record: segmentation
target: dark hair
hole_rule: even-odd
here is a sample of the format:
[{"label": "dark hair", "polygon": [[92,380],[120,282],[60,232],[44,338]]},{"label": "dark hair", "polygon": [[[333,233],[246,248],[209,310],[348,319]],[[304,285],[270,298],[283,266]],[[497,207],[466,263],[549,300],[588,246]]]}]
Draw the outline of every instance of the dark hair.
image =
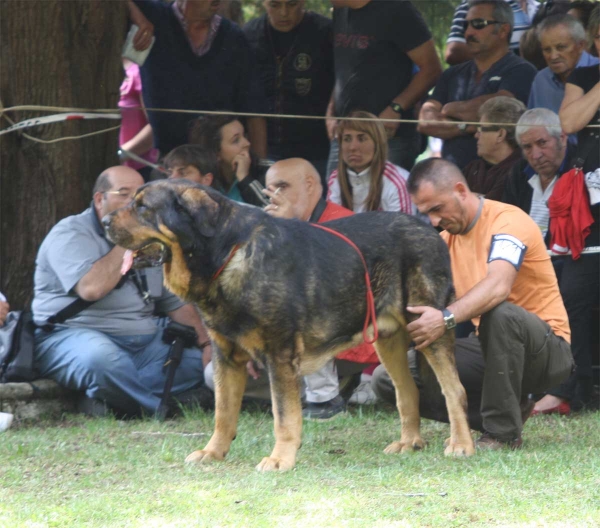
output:
[{"label": "dark hair", "polygon": [[217,157],[220,153],[222,137],[221,128],[239,119],[237,117],[229,115],[208,115],[197,118],[193,123],[190,130],[189,137],[190,143],[198,145],[211,152]]},{"label": "dark hair", "polygon": [[586,30],[588,29],[590,18],[594,10],[598,8],[598,3],[587,0],[577,0],[570,2],[569,11],[573,10],[577,11],[579,16],[575,16],[581,23]]},{"label": "dark hair", "polygon": [[492,14],[493,19],[503,24],[508,24],[510,28],[507,39],[510,44],[512,34],[514,27],[514,15],[511,7],[505,0],[469,0],[469,9],[478,5],[492,5],[494,8]]},{"label": "dark hair", "polygon": [[217,159],[213,152],[199,145],[188,144],[177,147],[167,154],[163,160],[164,166],[168,169],[178,164],[186,166],[190,165],[194,167],[203,175],[210,173],[214,175],[218,172]]},{"label": "dark hair", "polygon": [[98,177],[94,185],[93,190],[93,196],[97,193],[101,193],[109,191],[112,187],[109,177],[109,171],[103,171]]},{"label": "dark hair", "polygon": [[437,188],[441,188],[452,185],[456,180],[461,181],[467,186],[467,182],[459,168],[452,162],[439,158],[428,158],[416,164],[411,171],[407,183],[407,189],[410,194],[415,194],[418,190],[421,184],[425,181],[432,183]]}]

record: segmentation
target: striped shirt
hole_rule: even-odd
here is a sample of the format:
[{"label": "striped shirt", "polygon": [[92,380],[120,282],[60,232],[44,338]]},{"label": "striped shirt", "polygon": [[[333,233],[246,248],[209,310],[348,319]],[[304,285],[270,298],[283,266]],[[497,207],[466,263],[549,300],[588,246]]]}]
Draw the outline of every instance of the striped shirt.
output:
[{"label": "striped shirt", "polygon": [[547,203],[553,191],[557,179],[556,175],[544,191],[542,189],[539,175],[537,173],[527,181],[532,188],[533,192],[529,214],[541,230],[543,238],[547,234],[549,223],[549,209]]},{"label": "striped shirt", "polygon": [[[539,6],[539,2],[530,0],[527,3],[527,12],[523,11],[519,1],[515,0],[506,0],[512,8],[514,16],[514,26],[510,44],[510,49],[514,51],[519,49],[520,40],[523,33],[529,29],[531,25],[531,21]],[[465,43],[464,32],[464,23],[469,8],[468,1],[462,1],[455,10],[450,32],[448,37],[446,43],[457,42]]]},{"label": "striped shirt", "polygon": [[[395,165],[388,161],[384,166],[383,177],[383,187],[379,211],[399,211],[409,214],[413,213],[412,203],[406,185],[406,180],[408,176],[408,172],[400,167]],[[367,212],[366,201],[369,192],[371,180],[370,167],[359,173],[347,169],[350,185],[352,189],[353,211],[356,213]],[[342,206],[342,199],[337,170],[333,170],[328,180],[328,189],[327,200]]]}]

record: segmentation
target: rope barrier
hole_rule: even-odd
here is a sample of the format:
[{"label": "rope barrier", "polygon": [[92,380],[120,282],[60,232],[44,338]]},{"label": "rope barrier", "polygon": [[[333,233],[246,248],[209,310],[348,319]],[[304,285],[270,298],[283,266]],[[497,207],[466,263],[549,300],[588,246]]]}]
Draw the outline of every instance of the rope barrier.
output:
[{"label": "rope barrier", "polygon": [[[440,120],[429,120],[407,119],[336,117],[287,114],[276,114],[245,112],[197,110],[154,108],[145,108],[146,111],[201,115],[227,115],[239,117],[258,117],[265,118],[319,120],[335,119],[339,121],[351,120],[356,121],[379,121],[385,123],[408,123],[415,124],[422,123],[438,125],[448,125],[453,123],[448,121]],[[1,109],[0,114],[13,123],[5,114],[9,112],[24,111],[49,111],[62,112],[64,116],[70,113],[76,113],[82,115],[104,115],[114,116],[115,109],[89,109],[34,105],[21,105]],[[0,131],[0,135],[23,128],[21,123]],[[459,121],[455,123],[477,126],[490,124],[477,121]],[[517,123],[493,123],[494,126],[507,127],[514,127]],[[90,134],[92,135],[112,131],[115,127]],[[29,136],[25,137],[42,142],[49,142]],[[585,128],[600,128],[600,125],[589,125]],[[536,124],[522,124],[522,126],[536,126]],[[142,106],[130,108],[143,110]],[[50,142],[55,142],[62,139],[50,140]],[[36,121],[32,119],[24,122]],[[37,118],[40,120],[45,118]]]}]

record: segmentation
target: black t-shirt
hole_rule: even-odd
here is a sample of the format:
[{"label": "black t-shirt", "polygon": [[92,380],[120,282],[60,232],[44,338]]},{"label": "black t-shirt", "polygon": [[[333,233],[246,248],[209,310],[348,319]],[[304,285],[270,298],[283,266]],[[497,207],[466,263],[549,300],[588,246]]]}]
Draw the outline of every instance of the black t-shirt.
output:
[{"label": "black t-shirt", "polygon": [[[371,0],[367,5],[359,9],[341,8],[334,10],[333,18],[334,38],[335,82],[334,94],[336,115],[343,116],[356,109],[365,110],[377,115],[383,111],[397,95],[405,89],[412,79],[414,72],[414,64],[406,53],[431,40],[431,34],[421,15],[409,0]],[[413,131],[414,127],[401,126],[397,135],[404,135]],[[407,111],[402,117],[413,118],[413,111]]]},{"label": "black t-shirt", "polygon": [[298,26],[290,31],[288,32],[280,32],[269,26],[270,35],[272,40],[273,48],[275,55],[280,59],[286,56],[290,50],[298,34]]},{"label": "black t-shirt", "polygon": [[[600,167],[600,129],[596,128],[585,128],[578,132],[578,145],[577,158],[581,155],[585,155],[584,172],[590,172]],[[582,88],[585,94],[589,93],[596,85],[600,80],[600,71],[598,65],[593,66],[578,68],[574,70],[568,78],[567,83],[573,84]],[[589,123],[589,125],[600,125],[600,108]],[[587,149],[587,155],[584,154]]]},{"label": "black t-shirt", "polygon": [[[585,173],[594,171],[600,167],[600,129],[596,128],[585,128],[578,132],[578,142],[576,158],[584,157],[583,172]],[[593,66],[578,68],[574,70],[568,78],[567,83],[573,84],[582,88],[585,94],[590,92],[600,80],[600,71],[597,64]],[[596,204],[590,208],[594,221],[589,234],[585,241],[585,246],[597,246],[600,242],[600,204]],[[589,124],[594,125],[600,124],[600,108]]]}]

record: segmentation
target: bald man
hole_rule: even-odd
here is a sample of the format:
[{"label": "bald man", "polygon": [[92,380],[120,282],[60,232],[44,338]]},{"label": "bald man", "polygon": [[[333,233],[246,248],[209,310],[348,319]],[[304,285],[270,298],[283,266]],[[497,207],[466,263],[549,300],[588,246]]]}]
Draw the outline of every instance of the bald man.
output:
[{"label": "bald man", "polygon": [[[461,171],[451,162],[433,158],[417,164],[413,169],[408,180],[408,190],[420,213],[428,215],[433,226],[444,228],[442,236],[448,245],[457,300],[442,310],[425,306],[406,307],[414,316],[407,328],[417,350],[425,348],[459,323],[471,320],[479,332],[456,342],[457,368],[471,404],[473,393],[480,395],[479,409],[469,409],[470,426],[484,432],[476,444],[481,449],[518,448],[522,443],[522,427],[533,408],[527,394],[542,392],[568,378],[572,368],[569,321],[559,292],[556,277],[539,228],[528,215],[516,207],[486,199],[471,192]],[[387,382],[379,366],[374,375],[374,389],[385,399]],[[440,408],[432,404],[430,410]],[[479,411],[478,417],[471,411]]]},{"label": "bald man", "polygon": [[[308,221],[314,223],[321,223],[352,215],[353,212],[339,205],[325,201],[322,197],[323,191],[319,173],[311,163],[302,158],[292,158],[277,162],[271,166],[266,175],[266,189],[262,190],[270,198],[270,204],[265,207],[265,211],[275,217]],[[379,361],[372,346],[364,344],[343,352],[315,373],[304,377],[306,405],[303,411],[304,418],[311,420],[329,420],[345,410],[345,403],[340,394],[339,377],[348,377],[364,369],[364,363],[373,363]],[[248,368],[250,376],[245,393],[246,397],[266,400],[270,398],[270,393],[267,376],[260,372],[253,363],[249,363]],[[206,368],[206,379],[209,386],[214,387],[212,380],[212,364]]]},{"label": "bald man", "polygon": [[[167,358],[169,345],[162,343],[162,329],[157,326],[154,312],[167,314],[173,321],[194,327],[202,344],[209,338],[193,305],[187,305],[163,287],[161,268],[133,271],[122,277],[121,269],[125,249],[108,242],[100,221],[105,215],[127,204],[144,181],[139,173],[127,167],[119,166],[107,169],[98,178],[94,187],[92,205],[83,213],[65,218],[52,229],[43,242],[38,253],[34,278],[35,292],[32,308],[36,324],[44,325],[49,318],[79,298],[91,304],[50,331],[38,329],[36,333],[36,358],[41,377],[51,378],[67,388],[81,392],[80,409],[88,414],[102,415],[112,410],[125,415],[152,414],[158,410],[165,381],[163,366]],[[205,347],[204,354],[197,348],[186,349],[180,367],[176,373],[172,393],[184,401],[182,393],[201,386],[203,381],[203,363],[210,359],[210,347]]]}]

